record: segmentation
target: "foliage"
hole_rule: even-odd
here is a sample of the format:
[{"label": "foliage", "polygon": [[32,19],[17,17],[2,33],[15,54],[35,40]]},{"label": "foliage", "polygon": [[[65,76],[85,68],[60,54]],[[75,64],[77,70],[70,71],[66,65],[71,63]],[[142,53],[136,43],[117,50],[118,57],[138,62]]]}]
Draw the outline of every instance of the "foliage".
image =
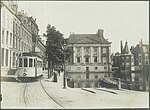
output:
[{"label": "foliage", "polygon": [[47,26],[47,31],[46,29],[47,34],[45,36],[47,37],[46,46],[46,53],[48,57],[48,60],[52,61],[54,63],[59,61],[63,59],[62,58],[63,52],[61,48],[63,44],[64,41],[63,34],[58,31],[57,31],[55,27],[50,25],[49,23]]}]

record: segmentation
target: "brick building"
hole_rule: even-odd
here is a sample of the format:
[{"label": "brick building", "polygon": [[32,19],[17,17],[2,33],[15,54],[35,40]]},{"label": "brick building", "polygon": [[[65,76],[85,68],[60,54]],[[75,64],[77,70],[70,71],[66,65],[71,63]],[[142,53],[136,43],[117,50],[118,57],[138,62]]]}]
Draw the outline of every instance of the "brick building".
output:
[{"label": "brick building", "polygon": [[106,77],[110,76],[111,71],[110,58],[111,46],[111,42],[110,42],[104,38],[102,29],[99,29],[97,34],[71,34],[68,39],[68,45],[67,45],[73,52],[73,53],[70,57],[68,63],[66,67],[67,73],[67,77],[71,79],[70,80],[68,83],[68,86],[73,87],[98,87],[99,85],[98,80],[100,79],[98,78]]},{"label": "brick building", "polygon": [[125,44],[124,48],[121,40],[121,53],[119,53],[119,52],[114,55],[112,59],[113,62],[112,67],[112,68],[115,73],[114,73],[116,77],[122,78],[120,79],[123,81],[131,82],[135,79],[133,79],[134,72],[133,74],[134,66],[134,57],[132,53],[130,51],[128,47],[128,43],[126,41]]},{"label": "brick building", "polygon": [[142,90],[148,90],[149,88],[149,45],[147,44],[143,44],[142,40],[138,43],[140,44],[137,44],[134,48],[132,45],[131,50],[131,51],[134,56],[134,61],[135,67],[134,71],[135,69],[135,74],[134,76],[135,82],[139,84],[139,89]]}]

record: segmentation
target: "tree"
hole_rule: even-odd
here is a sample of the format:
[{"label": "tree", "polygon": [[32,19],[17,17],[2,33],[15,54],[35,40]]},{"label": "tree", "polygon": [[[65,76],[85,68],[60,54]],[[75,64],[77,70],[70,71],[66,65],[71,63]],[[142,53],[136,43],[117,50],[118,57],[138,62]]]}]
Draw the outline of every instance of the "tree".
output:
[{"label": "tree", "polygon": [[46,28],[47,30],[46,29],[46,34],[43,35],[47,37],[46,46],[46,52],[48,63],[48,77],[49,79],[52,75],[53,69],[56,62],[63,61],[62,58],[63,55],[62,46],[64,42],[63,34],[58,31],[57,31],[55,27],[50,25],[49,23]]}]

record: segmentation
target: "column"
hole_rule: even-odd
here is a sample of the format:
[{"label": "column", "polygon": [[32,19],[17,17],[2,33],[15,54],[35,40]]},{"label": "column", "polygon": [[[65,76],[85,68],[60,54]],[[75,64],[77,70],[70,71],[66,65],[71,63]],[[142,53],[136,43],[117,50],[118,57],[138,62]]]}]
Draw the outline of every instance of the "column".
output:
[{"label": "column", "polygon": [[98,47],[98,54],[99,52],[98,57],[98,63],[101,63],[101,47]]},{"label": "column", "polygon": [[84,60],[84,49],[85,48],[81,47],[81,63],[82,63],[86,62]]},{"label": "column", "polygon": [[93,50],[91,46],[90,49],[90,63],[93,63]]},{"label": "column", "polygon": [[73,56],[73,63],[76,63],[76,50],[74,46],[73,47],[73,53],[74,51]]}]

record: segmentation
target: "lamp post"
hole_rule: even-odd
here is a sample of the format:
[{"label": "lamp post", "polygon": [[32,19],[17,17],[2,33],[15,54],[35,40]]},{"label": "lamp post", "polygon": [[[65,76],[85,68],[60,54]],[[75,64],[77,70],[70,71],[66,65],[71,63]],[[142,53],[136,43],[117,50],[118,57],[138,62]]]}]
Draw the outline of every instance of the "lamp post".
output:
[{"label": "lamp post", "polygon": [[63,83],[64,86],[63,89],[67,88],[66,87],[66,73],[65,60],[66,54],[65,56],[66,52],[65,54],[66,48],[66,44],[63,44],[62,49],[63,49],[64,59],[64,70]]}]

